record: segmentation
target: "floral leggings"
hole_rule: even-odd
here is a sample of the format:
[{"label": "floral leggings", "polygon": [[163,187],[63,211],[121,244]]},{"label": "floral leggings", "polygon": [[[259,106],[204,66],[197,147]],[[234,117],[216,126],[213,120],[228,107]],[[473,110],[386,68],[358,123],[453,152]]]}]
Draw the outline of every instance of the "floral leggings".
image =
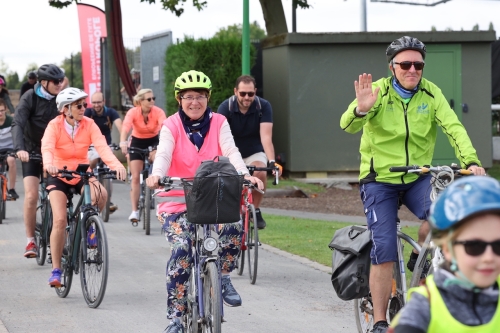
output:
[{"label": "floral leggings", "polygon": [[[185,314],[187,307],[187,293],[189,285],[189,278],[193,262],[193,256],[191,247],[194,236],[194,224],[188,222],[184,213],[176,220],[163,227],[166,232],[166,238],[171,244],[171,256],[166,267],[167,312],[167,318],[172,319],[176,317],[180,317]],[[239,251],[242,234],[242,221],[233,223],[220,225],[219,234],[220,245],[219,254],[221,266],[221,270],[231,272],[235,266],[235,261]],[[166,221],[167,213],[162,213],[159,217],[161,221]]]}]

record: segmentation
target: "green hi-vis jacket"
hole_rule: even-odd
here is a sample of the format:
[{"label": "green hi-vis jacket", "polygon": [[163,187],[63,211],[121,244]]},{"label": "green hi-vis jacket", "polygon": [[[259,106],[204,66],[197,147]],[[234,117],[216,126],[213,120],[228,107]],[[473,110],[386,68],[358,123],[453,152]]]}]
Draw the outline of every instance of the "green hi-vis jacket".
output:
[{"label": "green hi-vis jacket", "polygon": [[373,83],[373,89],[380,87],[377,100],[372,109],[364,117],[356,117],[355,112],[357,104],[357,99],[352,102],[342,116],[340,122],[341,128],[349,133],[356,133],[363,129],[360,146],[361,160],[359,181],[363,183],[374,181],[394,184],[409,183],[419,177],[415,174],[388,171],[391,166],[430,165],[432,160],[436,141],[437,125],[439,125],[448,138],[462,167],[465,168],[473,164],[481,165],[479,160],[466,131],[439,88],[431,82],[422,78],[418,91],[406,105],[403,99],[394,89],[391,83],[392,77],[379,79]]}]

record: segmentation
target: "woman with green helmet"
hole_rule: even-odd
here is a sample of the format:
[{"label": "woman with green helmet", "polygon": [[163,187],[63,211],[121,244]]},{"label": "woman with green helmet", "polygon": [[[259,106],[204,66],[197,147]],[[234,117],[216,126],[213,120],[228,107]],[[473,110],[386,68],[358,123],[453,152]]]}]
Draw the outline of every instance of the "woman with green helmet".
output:
[{"label": "woman with green helmet", "polygon": [[[245,178],[263,189],[263,184],[258,178],[250,176],[232,136],[229,125],[225,117],[213,112],[208,105],[212,89],[211,81],[203,72],[192,70],[180,75],[175,82],[175,97],[179,105],[178,112],[164,120],[160,133],[160,138],[152,173],[147,179],[147,185],[152,189],[156,189],[160,178],[165,176],[186,178],[195,176],[196,171],[202,161],[212,159],[216,156],[226,156],[238,172],[245,175]],[[163,225],[167,239],[171,244],[171,255],[166,267],[167,279],[167,318],[171,321],[164,332],[169,333],[184,333],[180,318],[185,314],[190,272],[193,262],[191,247],[195,227],[186,219],[186,203],[167,201],[158,205],[158,216]],[[240,222],[224,224],[219,233],[219,240],[224,246],[219,249],[222,277],[222,294],[225,305],[240,306],[242,300],[230,282],[229,273],[233,270],[241,241],[242,226]],[[183,191],[171,191],[162,194],[167,197],[184,196]]]},{"label": "woman with green helmet", "polygon": [[500,280],[500,183],[493,178],[481,176],[469,176],[457,180],[446,189],[431,206],[430,222],[433,228],[433,236],[435,243],[441,247],[445,261],[435,273],[427,277],[422,286],[410,290],[407,303],[391,324],[390,332],[400,333],[469,332],[488,333],[499,332],[500,328],[499,286]]}]

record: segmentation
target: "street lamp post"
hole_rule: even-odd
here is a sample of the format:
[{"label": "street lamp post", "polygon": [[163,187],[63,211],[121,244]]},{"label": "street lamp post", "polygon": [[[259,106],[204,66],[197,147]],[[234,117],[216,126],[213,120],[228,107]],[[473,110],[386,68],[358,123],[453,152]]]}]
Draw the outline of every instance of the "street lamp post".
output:
[{"label": "street lamp post", "polygon": [[243,13],[242,36],[242,75],[250,75],[250,46],[249,11],[249,0],[243,0]]}]

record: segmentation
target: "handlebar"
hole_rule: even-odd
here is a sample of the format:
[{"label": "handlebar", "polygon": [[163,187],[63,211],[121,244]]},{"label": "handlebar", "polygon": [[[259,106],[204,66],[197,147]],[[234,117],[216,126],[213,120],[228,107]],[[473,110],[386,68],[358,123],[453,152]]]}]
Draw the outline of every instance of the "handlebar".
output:
[{"label": "handlebar", "polygon": [[[256,185],[251,182],[247,180],[243,180],[243,185],[249,187],[253,189],[251,190],[256,190],[258,192],[262,194],[266,193],[265,192],[259,189]],[[275,183],[274,185],[276,185]]]},{"label": "handlebar", "polygon": [[280,170],[278,166],[270,167],[257,167],[253,165],[246,165],[246,167],[249,171],[250,175],[253,176],[254,171],[275,171],[275,179],[274,179],[272,184],[276,186],[279,182],[279,170]]},{"label": "handlebar", "polygon": [[454,174],[459,175],[472,175],[472,171],[458,167],[458,166],[454,163],[449,166],[420,166],[416,165],[406,166],[398,166],[390,167],[389,170],[391,172],[400,172],[417,173],[426,174],[432,172],[436,173],[441,171],[448,170],[452,170]]},{"label": "handlebar", "polygon": [[[88,167],[88,165],[80,165],[78,169],[82,166],[81,170],[72,170],[68,170],[66,166],[63,167],[63,169],[58,169],[58,175],[55,177],[61,178],[65,178],[69,180],[77,177],[78,176],[85,179],[89,179],[95,176],[94,172],[90,171],[87,171]],[[100,170],[99,174],[104,174],[111,175],[115,180],[116,178],[116,171],[107,169],[102,169],[102,171]],[[86,168],[82,167],[86,166]]]}]

